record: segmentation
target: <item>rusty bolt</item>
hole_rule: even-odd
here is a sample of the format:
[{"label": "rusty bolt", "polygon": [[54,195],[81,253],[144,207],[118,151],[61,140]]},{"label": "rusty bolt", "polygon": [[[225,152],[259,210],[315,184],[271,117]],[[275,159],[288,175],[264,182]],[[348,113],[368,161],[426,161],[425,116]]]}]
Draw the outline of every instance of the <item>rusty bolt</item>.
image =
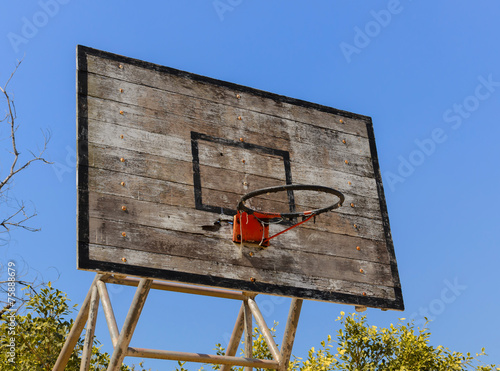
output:
[{"label": "rusty bolt", "polygon": [[255,254],[252,252],[250,252],[249,255],[251,257]]},{"label": "rusty bolt", "polygon": [[356,248],[359,252],[361,250],[360,246],[356,246]]},{"label": "rusty bolt", "polygon": [[351,185],[352,184],[351,181],[348,181],[348,185]]},{"label": "rusty bolt", "polygon": [[344,161],[346,165],[347,164],[350,162],[347,160]]},{"label": "rusty bolt", "polygon": [[364,273],[364,270],[362,269],[359,270],[360,273]]},{"label": "rusty bolt", "polygon": [[125,186],[125,182],[122,181],[120,184],[122,185],[120,186]]},{"label": "rusty bolt", "polygon": [[245,186],[248,186],[248,182],[244,181],[246,182],[243,182],[244,187]]},{"label": "rusty bolt", "polygon": [[124,135],[120,135],[120,139],[124,139]]},{"label": "rusty bolt", "polygon": [[246,162],[245,159],[242,159],[241,162],[244,163]]},{"label": "rusty bolt", "polygon": [[121,162],[125,162],[125,160],[123,157],[121,158],[120,159]]},{"label": "rusty bolt", "polygon": [[126,237],[126,232],[122,232],[122,236],[125,237]]},{"label": "rusty bolt", "polygon": [[253,277],[251,277],[250,280],[252,283],[255,283],[256,279]]},{"label": "rusty bolt", "polygon": [[119,91],[121,93],[125,92],[124,91],[124,89],[120,88]]},{"label": "rusty bolt", "polygon": [[344,123],[343,119],[340,119],[339,121],[342,125]]},{"label": "rusty bolt", "polygon": [[237,119],[239,120],[242,120],[242,117],[240,116],[239,115]]},{"label": "rusty bolt", "polygon": [[124,256],[121,260],[124,262],[127,262],[127,260]]},{"label": "rusty bolt", "polygon": [[123,205],[121,209],[124,211],[128,210],[127,209],[127,208],[124,204],[124,207]]},{"label": "rusty bolt", "polygon": [[354,204],[354,203],[350,203],[350,205],[353,209],[355,205]]},{"label": "rusty bolt", "polygon": [[123,65],[120,64],[119,67],[121,69],[123,69]]},{"label": "rusty bolt", "polygon": [[242,138],[239,138],[240,142],[244,142],[244,138],[240,137]]},{"label": "rusty bolt", "polygon": [[125,113],[123,112],[125,111],[121,110],[118,112],[122,115]]},{"label": "rusty bolt", "polygon": [[236,98],[239,99],[241,98],[241,95],[240,94],[236,94]]},{"label": "rusty bolt", "polygon": [[353,226],[356,230],[358,227],[355,223]]},{"label": "rusty bolt", "polygon": [[363,292],[362,295],[365,296],[367,295],[366,292]]},{"label": "rusty bolt", "polygon": [[344,138],[342,141],[343,144],[346,144],[346,140]]}]

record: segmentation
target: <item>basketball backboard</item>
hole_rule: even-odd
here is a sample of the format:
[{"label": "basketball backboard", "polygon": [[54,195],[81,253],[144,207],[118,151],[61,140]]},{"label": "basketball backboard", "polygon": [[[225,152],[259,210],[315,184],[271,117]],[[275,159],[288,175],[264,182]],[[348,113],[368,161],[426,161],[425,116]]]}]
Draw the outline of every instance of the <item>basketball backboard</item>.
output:
[{"label": "basketball backboard", "polygon": [[[367,117],[97,50],[78,46],[78,269],[110,272],[286,296],[390,309],[403,310],[403,302],[378,161],[371,119]],[[277,237],[268,248],[232,242],[232,220],[238,202],[245,193],[261,188],[293,183],[321,185],[337,189],[345,195],[344,206]],[[305,192],[283,193],[253,199],[255,207],[278,208],[320,207],[331,199],[328,195]],[[270,228],[278,232],[284,225],[272,224]]]}]

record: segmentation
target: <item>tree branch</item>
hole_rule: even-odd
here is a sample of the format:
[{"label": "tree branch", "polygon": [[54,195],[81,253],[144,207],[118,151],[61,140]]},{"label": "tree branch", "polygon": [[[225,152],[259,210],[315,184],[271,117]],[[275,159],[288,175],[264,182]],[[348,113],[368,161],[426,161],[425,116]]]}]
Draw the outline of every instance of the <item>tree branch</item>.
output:
[{"label": "tree branch", "polygon": [[[37,155],[30,151],[32,158],[20,165],[18,163],[20,160],[20,153],[17,148],[16,133],[18,127],[16,124],[17,115],[14,102],[7,89],[9,84],[20,65],[22,60],[17,63],[14,70],[3,87],[0,86],[0,92],[5,96],[7,107],[7,112],[5,117],[1,122],[7,121],[10,128],[11,150],[10,152],[13,156],[9,172],[0,183],[0,196],[4,196],[7,186],[19,172],[23,171],[33,163],[39,161],[48,164],[52,164],[43,157],[50,139],[50,132],[45,133],[41,131],[44,138],[43,147]],[[0,233],[9,231],[14,228],[21,228],[30,231],[37,231],[40,229],[27,226],[24,223],[36,216],[36,212],[28,213],[23,202],[18,205],[18,210],[4,218],[0,223],[4,230],[0,230]],[[13,219],[18,216],[22,216],[20,220]]]}]

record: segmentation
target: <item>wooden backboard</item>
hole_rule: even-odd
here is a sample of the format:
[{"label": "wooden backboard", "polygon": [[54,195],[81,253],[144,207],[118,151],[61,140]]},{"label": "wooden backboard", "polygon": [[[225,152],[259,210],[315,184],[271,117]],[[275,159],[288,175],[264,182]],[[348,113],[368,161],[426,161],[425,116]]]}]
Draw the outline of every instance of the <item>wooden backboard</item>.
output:
[{"label": "wooden backboard", "polygon": [[[399,310],[404,307],[378,161],[371,119],[367,117],[84,47],[78,46],[78,269],[110,272],[279,295]],[[323,185],[340,190],[347,197],[343,207],[317,217],[316,223],[308,222],[272,240],[271,246],[265,249],[233,243],[231,222],[238,200],[247,192],[261,188],[291,183]],[[283,204],[296,208],[323,205],[329,201],[323,195],[295,191],[292,205],[279,194],[262,197],[254,203],[264,209]],[[278,231],[286,226],[271,225],[272,231]]]}]

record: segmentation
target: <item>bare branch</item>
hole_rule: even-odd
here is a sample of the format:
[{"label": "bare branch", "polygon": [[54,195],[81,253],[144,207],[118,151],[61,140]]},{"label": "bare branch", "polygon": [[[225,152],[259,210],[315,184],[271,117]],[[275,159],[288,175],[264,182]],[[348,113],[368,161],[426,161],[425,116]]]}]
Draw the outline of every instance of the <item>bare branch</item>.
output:
[{"label": "bare branch", "polygon": [[[44,138],[43,147],[37,155],[31,151],[32,158],[23,163],[19,164],[20,160],[20,153],[17,146],[16,133],[18,126],[16,123],[17,115],[14,102],[7,89],[9,84],[20,65],[22,60],[17,63],[17,64],[3,88],[0,85],[0,91],[4,96],[6,100],[7,110],[6,117],[1,122],[7,121],[10,127],[11,150],[10,152],[13,156],[9,171],[0,182],[0,197],[4,196],[9,184],[18,173],[26,169],[34,162],[39,162],[52,164],[43,157],[50,140],[50,132],[45,133],[41,131]],[[24,223],[36,216],[36,212],[31,213],[27,213],[24,203],[21,203],[18,210],[9,216],[4,218],[0,225],[5,230],[0,230],[0,233],[9,231],[14,228],[21,228],[30,231],[38,231],[39,229],[27,226]],[[19,216],[21,219],[14,219]]]}]

